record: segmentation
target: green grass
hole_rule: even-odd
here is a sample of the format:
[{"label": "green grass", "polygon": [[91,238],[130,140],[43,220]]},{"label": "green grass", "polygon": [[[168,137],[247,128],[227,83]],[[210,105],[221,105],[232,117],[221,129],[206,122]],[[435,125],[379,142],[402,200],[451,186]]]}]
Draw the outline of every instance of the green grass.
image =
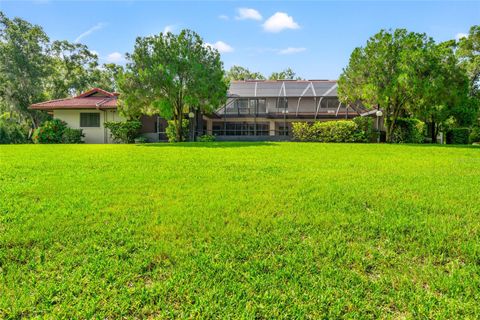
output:
[{"label": "green grass", "polygon": [[0,318],[40,317],[53,318],[185,317],[198,318],[476,318],[480,317],[480,148],[430,146],[269,143],[207,143],[176,145],[45,145],[0,146]]}]

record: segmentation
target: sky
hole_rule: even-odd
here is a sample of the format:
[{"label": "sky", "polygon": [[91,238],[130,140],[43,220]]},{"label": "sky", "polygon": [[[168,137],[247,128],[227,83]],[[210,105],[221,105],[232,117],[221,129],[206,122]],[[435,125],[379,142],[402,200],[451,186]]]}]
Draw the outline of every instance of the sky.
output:
[{"label": "sky", "polygon": [[52,0],[16,1],[0,0],[0,8],[9,18],[20,17],[34,24],[41,25],[52,40],[66,40],[83,43],[98,54],[102,63],[109,62],[125,64],[125,53],[133,51],[136,37],[146,36],[168,31],[176,33],[185,28],[194,30],[208,43],[220,51],[226,70],[233,65],[240,65],[266,75],[290,67],[300,76],[307,79],[337,79],[348,62],[349,56],[355,47],[364,46],[369,38],[381,29],[405,28],[411,31],[426,33],[439,42],[464,36],[472,25],[480,24],[480,1],[406,1],[402,2],[390,1],[284,1],[280,2],[274,1],[190,1],[56,1]]}]

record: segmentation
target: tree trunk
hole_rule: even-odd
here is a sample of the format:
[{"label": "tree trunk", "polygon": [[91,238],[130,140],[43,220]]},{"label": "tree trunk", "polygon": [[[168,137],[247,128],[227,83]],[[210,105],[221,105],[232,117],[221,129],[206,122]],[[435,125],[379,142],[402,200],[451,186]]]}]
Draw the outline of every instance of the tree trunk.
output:
[{"label": "tree trunk", "polygon": [[178,117],[177,116],[176,131],[176,138],[177,142],[182,142],[183,140],[182,130],[183,120],[183,113],[184,112],[180,111]]},{"label": "tree trunk", "polygon": [[436,124],[432,116],[431,127],[431,139],[432,139],[431,143],[434,144],[436,143]]},{"label": "tree trunk", "polygon": [[393,134],[394,126],[395,122],[389,117],[391,116],[387,116],[386,119],[385,123],[386,129],[386,142],[388,143],[392,143],[393,141]]}]

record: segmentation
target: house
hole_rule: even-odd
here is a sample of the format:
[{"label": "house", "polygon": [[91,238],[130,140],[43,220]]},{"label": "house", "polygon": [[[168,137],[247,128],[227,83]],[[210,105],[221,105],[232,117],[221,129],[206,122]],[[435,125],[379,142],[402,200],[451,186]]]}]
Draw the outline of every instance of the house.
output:
[{"label": "house", "polygon": [[[119,94],[106,91],[99,88],[94,88],[77,96],[63,99],[52,100],[31,105],[29,109],[47,111],[55,118],[65,121],[69,127],[76,129],[82,129],[85,136],[84,141],[87,143],[112,143],[113,141],[109,131],[104,125],[105,122],[118,121],[122,121],[126,119],[119,114],[117,102]],[[160,126],[166,127],[166,121],[156,117],[144,116],[141,118],[142,126],[141,133],[145,136],[153,141],[158,141],[159,137],[159,128],[164,131]]]},{"label": "house", "polygon": [[362,109],[358,110],[340,103],[337,96],[337,80],[248,80],[246,81],[235,81],[231,83],[226,104],[212,114],[205,118],[206,124],[206,133],[216,135],[218,140],[287,140],[291,135],[292,122],[310,122],[349,119],[360,115],[367,110]]},{"label": "house", "polygon": [[[228,91],[226,104],[209,114],[195,115],[195,135],[210,134],[215,135],[218,140],[288,140],[292,136],[292,122],[309,122],[351,119],[357,116],[375,116],[374,110],[369,112],[360,107],[346,106],[339,101],[337,95],[337,82],[329,80],[249,80],[232,82]],[[119,113],[117,107],[118,94],[109,92],[98,88],[94,88],[75,97],[44,102],[31,105],[31,109],[48,111],[56,118],[63,120],[72,128],[83,129],[86,143],[109,143],[113,142],[108,129],[104,127],[104,122],[125,120]],[[142,124],[141,134],[151,142],[166,141],[165,130],[168,122],[158,116],[142,116],[140,120]]]}]

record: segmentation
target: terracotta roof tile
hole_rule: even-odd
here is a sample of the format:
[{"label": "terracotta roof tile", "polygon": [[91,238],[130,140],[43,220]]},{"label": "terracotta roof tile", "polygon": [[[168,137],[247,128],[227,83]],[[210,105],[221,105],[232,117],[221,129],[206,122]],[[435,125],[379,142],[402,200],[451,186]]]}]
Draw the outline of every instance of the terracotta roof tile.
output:
[{"label": "terracotta roof tile", "polygon": [[52,100],[34,104],[30,105],[30,109],[42,110],[65,109],[113,109],[117,108],[117,104],[118,94],[109,92],[98,88],[94,88],[90,90],[79,95],[75,97],[60,99]]}]

